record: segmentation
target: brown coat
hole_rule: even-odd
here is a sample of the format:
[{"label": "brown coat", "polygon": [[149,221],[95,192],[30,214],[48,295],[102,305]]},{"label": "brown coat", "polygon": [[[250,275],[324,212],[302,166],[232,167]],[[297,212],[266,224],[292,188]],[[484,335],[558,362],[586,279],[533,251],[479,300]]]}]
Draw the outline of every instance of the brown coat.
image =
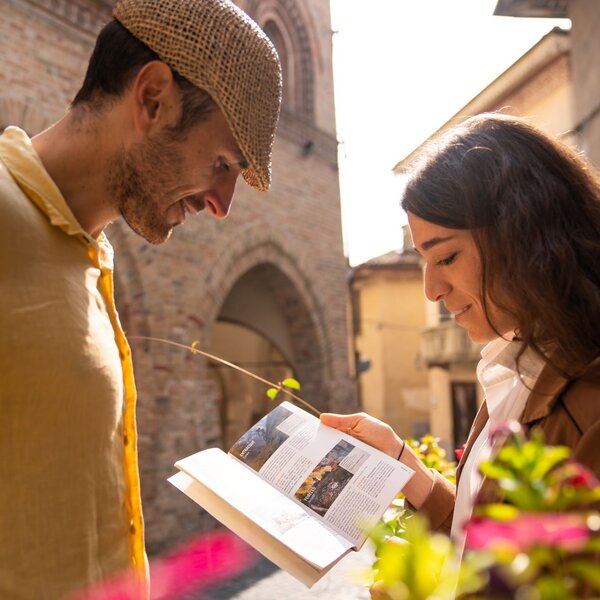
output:
[{"label": "brown coat", "polygon": [[[544,368],[527,400],[521,421],[526,431],[543,430],[546,443],[550,445],[564,445],[572,449],[572,457],[595,473],[600,480],[600,356],[588,366],[584,376],[575,380],[568,380],[549,365]],[[455,499],[455,487],[440,475],[436,473],[432,490],[420,511],[428,516],[433,529],[449,533],[452,521]],[[488,419],[487,407],[484,401],[475,419],[457,470],[457,481],[460,481],[461,471],[472,447]],[[496,500],[495,488],[491,481],[484,479],[478,499],[482,504]]]}]

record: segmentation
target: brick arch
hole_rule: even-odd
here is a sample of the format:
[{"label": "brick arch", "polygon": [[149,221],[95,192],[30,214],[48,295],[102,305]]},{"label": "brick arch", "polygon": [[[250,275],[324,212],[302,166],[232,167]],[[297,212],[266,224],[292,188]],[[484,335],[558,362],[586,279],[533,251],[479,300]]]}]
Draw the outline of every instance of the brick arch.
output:
[{"label": "brick arch", "polygon": [[323,312],[305,274],[308,270],[286,251],[284,242],[271,232],[256,230],[252,228],[238,237],[233,245],[228,246],[225,256],[215,266],[207,281],[209,285],[206,296],[212,300],[207,309],[207,328],[205,334],[210,337],[211,326],[218,318],[222,305],[236,283],[242,276],[252,273],[261,278],[265,287],[274,294],[290,327],[294,356],[293,367],[303,387],[301,392],[305,398],[325,410],[328,404],[328,383],[332,377],[332,367],[328,360],[332,353],[322,316]]},{"label": "brick arch", "polygon": [[6,95],[0,95],[0,131],[11,124],[20,127],[32,136],[46,129],[53,122],[50,117],[39,110],[33,100],[24,98]]},{"label": "brick arch", "polygon": [[302,12],[297,0],[247,0],[244,8],[256,21],[263,29],[267,23],[271,24],[279,30],[281,37],[286,43],[285,53],[288,61],[287,71],[291,75],[288,88],[289,105],[288,110],[293,114],[302,118],[310,123],[314,123],[315,115],[315,64],[319,60],[318,50],[319,46],[311,36],[308,19]]}]

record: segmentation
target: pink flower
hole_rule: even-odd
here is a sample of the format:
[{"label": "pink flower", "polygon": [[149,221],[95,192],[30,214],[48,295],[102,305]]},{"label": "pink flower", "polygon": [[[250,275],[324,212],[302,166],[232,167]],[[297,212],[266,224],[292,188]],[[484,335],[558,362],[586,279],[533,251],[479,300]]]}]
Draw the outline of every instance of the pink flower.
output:
[{"label": "pink flower", "polygon": [[578,551],[583,549],[590,536],[590,532],[587,527],[583,517],[575,514],[547,513],[536,514],[528,513],[522,515],[511,521],[502,522],[484,518],[474,518],[466,526],[466,547],[470,549],[492,549],[500,547],[508,548],[518,552],[524,551],[533,546],[544,546],[560,548],[569,551]]},{"label": "pink flower", "polygon": [[256,561],[258,554],[242,540],[227,530],[216,530],[193,539],[165,558],[155,561],[150,565],[151,579],[151,598],[164,600],[178,597],[186,592],[197,591],[231,578],[247,569]]},{"label": "pink flower", "polygon": [[454,450],[455,456],[457,461],[460,461],[465,451],[465,446],[463,443],[463,446]]},{"label": "pink flower", "polygon": [[569,461],[566,466],[568,470],[568,475],[563,484],[574,486],[572,487],[583,487],[589,489],[593,489],[600,486],[600,483],[593,473],[585,467],[574,461]]},{"label": "pink flower", "polygon": [[[252,548],[228,530],[216,530],[192,539],[166,557],[152,561],[150,565],[151,581],[151,600],[174,600],[190,592],[198,594],[206,588],[235,576],[246,570],[255,562],[258,555]],[[137,577],[128,571],[92,589],[69,596],[69,600],[139,600],[140,596]]]}]

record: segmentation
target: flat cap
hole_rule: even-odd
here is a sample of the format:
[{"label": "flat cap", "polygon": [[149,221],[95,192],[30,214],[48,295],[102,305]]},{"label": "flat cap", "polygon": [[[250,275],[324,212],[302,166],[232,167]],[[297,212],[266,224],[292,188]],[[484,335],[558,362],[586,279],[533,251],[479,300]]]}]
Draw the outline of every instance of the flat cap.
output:
[{"label": "flat cap", "polygon": [[269,188],[271,176],[271,153],[281,102],[281,69],[277,52],[268,37],[250,17],[229,0],[119,0],[113,10],[113,15],[128,31],[152,50],[168,65],[193,84],[209,93],[222,112],[249,166],[242,171],[245,182],[263,192]]}]

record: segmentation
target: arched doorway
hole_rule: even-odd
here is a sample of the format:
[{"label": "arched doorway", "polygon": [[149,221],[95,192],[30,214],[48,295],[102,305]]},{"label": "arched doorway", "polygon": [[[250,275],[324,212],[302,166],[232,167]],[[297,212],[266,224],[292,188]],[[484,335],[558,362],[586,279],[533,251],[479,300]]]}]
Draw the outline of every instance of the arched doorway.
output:
[{"label": "arched doorway", "polygon": [[[278,267],[269,263],[262,263],[247,271],[234,283],[222,304],[211,331],[209,346],[210,352],[237,364],[269,381],[276,383],[288,377],[296,377],[303,384],[299,395],[313,403],[318,396],[324,401],[323,376],[323,358],[317,339],[315,327],[309,311],[292,282]],[[210,363],[208,373],[218,388],[223,447],[227,449],[254,423],[273,408],[273,402],[265,395],[268,386],[230,368]]]},{"label": "arched doorway", "polygon": [[[222,365],[212,363],[208,365],[207,375],[215,381],[217,385],[223,446],[227,450],[252,424],[256,422],[274,406],[265,393],[265,385],[241,373]],[[292,367],[270,339],[242,325],[219,320],[214,326],[212,339],[211,352],[219,356],[227,356],[230,361],[270,381],[277,382],[293,375]]]}]

